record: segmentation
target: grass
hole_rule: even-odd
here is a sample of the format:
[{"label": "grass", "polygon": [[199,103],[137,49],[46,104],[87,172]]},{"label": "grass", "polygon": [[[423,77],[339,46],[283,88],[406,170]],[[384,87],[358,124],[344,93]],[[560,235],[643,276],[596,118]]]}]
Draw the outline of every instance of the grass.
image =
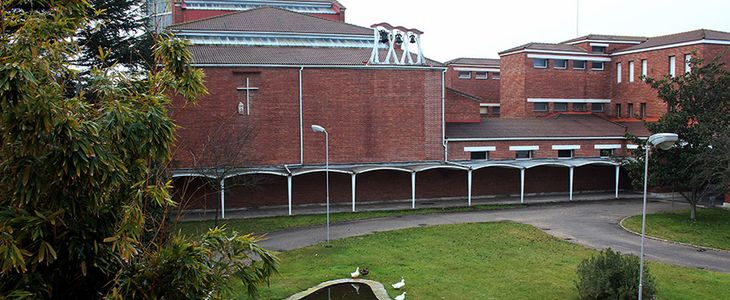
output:
[{"label": "grass", "polygon": [[[262,299],[282,299],[324,281],[348,277],[356,266],[368,266],[371,272],[366,278],[384,283],[391,296],[399,294],[389,286],[405,276],[408,299],[578,299],[575,287],[576,269],[580,261],[599,252],[584,247],[557,239],[529,225],[506,222],[495,223],[465,224],[416,228],[385,232],[333,241],[330,248],[321,244],[280,254],[281,262],[281,274],[272,278],[270,287],[262,289]],[[650,262],[648,266],[657,282],[659,299],[721,299],[730,294],[730,275],[703,270]]]},{"label": "grass", "polygon": [[[279,230],[320,225],[326,224],[326,217],[323,213],[315,215],[303,215],[257,218],[245,219],[226,220],[219,223],[227,225],[229,229],[235,230],[242,233],[248,233],[263,234]],[[477,205],[470,207],[432,208],[405,210],[383,211],[379,211],[336,213],[330,214],[330,221],[333,223],[357,220],[410,215],[418,215],[451,212],[458,212],[484,210],[493,210],[524,207],[520,205]],[[183,234],[194,235],[205,233],[210,228],[216,226],[213,220],[199,221],[182,222],[178,224],[178,228]]]},{"label": "grass", "polygon": [[[689,210],[673,212],[653,214],[647,215],[646,233],[651,236],[680,242],[726,250],[730,250],[730,210],[716,208],[714,209],[698,209],[696,222],[689,219],[690,214]],[[641,215],[626,219],[623,224],[632,231],[641,232]]]}]

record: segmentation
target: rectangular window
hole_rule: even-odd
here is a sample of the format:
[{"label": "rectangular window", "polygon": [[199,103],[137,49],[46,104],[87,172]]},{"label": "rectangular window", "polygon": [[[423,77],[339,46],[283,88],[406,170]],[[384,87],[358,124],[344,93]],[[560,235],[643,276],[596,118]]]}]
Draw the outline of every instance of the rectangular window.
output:
[{"label": "rectangular window", "polygon": [[640,118],[646,118],[647,108],[647,104],[645,103],[641,103],[640,106]]},{"label": "rectangular window", "polygon": [[488,107],[480,107],[480,114],[488,114]]},{"label": "rectangular window", "polygon": [[475,78],[478,79],[488,79],[488,72],[476,72]]},{"label": "rectangular window", "polygon": [[675,56],[669,56],[669,74],[671,77],[675,77],[676,75],[676,60]]},{"label": "rectangular window", "polygon": [[544,112],[548,111],[548,103],[534,103],[534,106],[533,111],[538,112]]},{"label": "rectangular window", "polygon": [[569,158],[573,158],[574,154],[574,150],[558,150],[558,158],[566,159]]},{"label": "rectangular window", "polygon": [[564,112],[568,110],[568,104],[563,102],[558,102],[554,103],[554,111],[559,112]]},{"label": "rectangular window", "polygon": [[621,104],[616,104],[615,107],[615,117],[617,118],[621,118],[622,116],[622,109]]},{"label": "rectangular window", "polygon": [[605,53],[606,51],[606,47],[604,46],[592,46],[591,48],[591,52],[594,53]]},{"label": "rectangular window", "polygon": [[521,151],[516,151],[516,159],[531,159],[532,157],[532,151],[530,150],[519,150]]},{"label": "rectangular window", "polygon": [[558,59],[554,60],[554,68],[557,69],[566,69],[567,67],[567,60],[563,59]]},{"label": "rectangular window", "polygon": [[592,70],[604,70],[604,62],[601,62],[593,61],[591,65],[592,65]]},{"label": "rectangular window", "polygon": [[634,70],[635,68],[634,61],[629,61],[629,66],[628,64],[629,70],[629,82],[633,82],[635,81],[634,76],[635,75]]},{"label": "rectangular window", "polygon": [[573,63],[573,69],[578,69],[582,70],[586,68],[586,61],[578,60],[574,60]]},{"label": "rectangular window", "polygon": [[477,152],[470,152],[471,161],[472,160],[487,160],[489,155],[487,151],[479,151]]},{"label": "rectangular window", "polygon": [[617,63],[616,65],[617,75],[616,73],[617,83],[621,83],[622,81],[622,65],[621,63]]},{"label": "rectangular window", "polygon": [[691,73],[691,54],[686,54],[685,57],[685,73]]},{"label": "rectangular window", "polygon": [[594,112],[603,112],[604,110],[604,104],[602,103],[592,103],[591,106],[591,111]]},{"label": "rectangular window", "polygon": [[648,64],[646,59],[642,59],[644,60],[641,60],[641,72],[642,80],[645,80],[648,76],[648,72],[647,67],[648,69]]},{"label": "rectangular window", "polygon": [[467,71],[459,71],[458,74],[459,79],[471,79],[471,72]]},{"label": "rectangular window", "polygon": [[627,103],[627,112],[628,116],[626,117],[633,118],[634,116],[634,107],[633,103],[629,103],[628,105]]},{"label": "rectangular window", "polygon": [[600,149],[599,152],[599,156],[602,157],[609,157],[613,156],[613,149]]},{"label": "rectangular window", "polygon": [[586,111],[586,104],[584,103],[573,103],[573,111],[580,112]]},{"label": "rectangular window", "polygon": [[500,78],[500,72],[495,72],[490,74],[493,74],[491,75],[493,80],[499,80]]},{"label": "rectangular window", "polygon": [[546,59],[533,58],[533,67],[536,68],[547,68],[548,66],[548,60]]},{"label": "rectangular window", "polygon": [[492,114],[495,115],[499,115],[500,113],[500,107],[498,106],[494,107],[492,109]]}]

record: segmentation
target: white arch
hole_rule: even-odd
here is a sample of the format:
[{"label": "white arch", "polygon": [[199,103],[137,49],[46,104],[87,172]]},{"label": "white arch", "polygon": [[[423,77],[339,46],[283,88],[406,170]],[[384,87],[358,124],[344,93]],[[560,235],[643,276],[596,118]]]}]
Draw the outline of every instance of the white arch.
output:
[{"label": "white arch", "polygon": [[[327,172],[327,169],[313,169],[309,170],[305,170],[300,172],[292,172],[292,176],[297,176],[302,175],[319,172]],[[329,173],[330,172],[345,174],[352,174],[353,172],[337,169],[329,169]]]},{"label": "white arch", "polygon": [[370,168],[366,168],[362,170],[358,171],[353,171],[353,173],[357,174],[361,174],[375,171],[386,170],[398,171],[410,173],[413,173],[414,171],[409,169],[394,167],[374,167]]},{"label": "white arch", "polygon": [[273,171],[239,171],[241,172],[236,172],[224,176],[224,179],[227,179],[239,176],[247,175],[260,174],[272,175],[286,177],[287,175],[286,173]]},{"label": "white arch", "polygon": [[542,166],[559,166],[566,167],[571,168],[569,167],[574,167],[574,165],[562,163],[554,162],[546,162],[542,163],[539,163],[525,167],[525,169],[529,169]]},{"label": "white arch", "polygon": [[523,169],[523,167],[509,164],[495,163],[497,164],[490,164],[474,167],[473,166],[472,170],[477,170],[485,168],[495,167],[499,167],[517,169]]},{"label": "white arch", "polygon": [[587,162],[579,164],[573,165],[576,167],[581,167],[589,165],[598,165],[615,166],[619,166],[620,164],[615,162],[607,161],[590,161],[592,162]]},{"label": "white arch", "polygon": [[182,173],[180,174],[173,174],[172,177],[173,178],[195,177],[203,177],[211,179],[217,179],[216,177],[211,175],[199,173]]},{"label": "white arch", "polygon": [[433,166],[429,166],[422,168],[416,168],[412,171],[417,172],[421,172],[436,169],[442,169],[461,170],[466,171],[470,169],[467,167],[458,166],[454,165],[435,165]]}]

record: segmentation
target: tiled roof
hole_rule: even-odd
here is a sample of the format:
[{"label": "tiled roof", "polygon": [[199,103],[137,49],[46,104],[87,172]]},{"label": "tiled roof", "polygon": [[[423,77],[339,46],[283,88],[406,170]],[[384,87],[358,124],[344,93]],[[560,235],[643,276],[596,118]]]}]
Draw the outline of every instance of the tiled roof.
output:
[{"label": "tiled roof", "polygon": [[560,51],[576,52],[580,53],[584,53],[588,54],[589,52],[584,49],[577,46],[571,45],[561,44],[539,43],[530,43],[499,52],[500,55],[506,53],[521,50],[530,49],[537,50]]},{"label": "tiled roof", "polygon": [[[325,48],[303,47],[255,47],[225,46],[193,45],[188,47],[193,55],[193,63],[198,64],[261,64],[286,65],[366,65],[369,60],[372,50],[365,48]],[[431,60],[427,60],[427,66],[442,67],[441,63]],[[380,55],[381,59],[386,56],[388,50],[381,50]],[[407,67],[412,65],[403,65]]]},{"label": "tiled roof", "polygon": [[448,65],[456,64],[473,65],[497,66],[501,65],[500,64],[500,59],[480,58],[458,58],[446,62],[445,64]]},{"label": "tiled roof", "polygon": [[618,52],[620,52],[643,49],[679,43],[685,42],[696,41],[705,39],[712,40],[717,40],[730,41],[730,33],[726,32],[703,29],[697,30],[649,38],[647,41],[641,44],[624,49]]},{"label": "tiled roof", "polygon": [[263,32],[315,33],[326,34],[342,34],[365,35],[373,35],[372,29],[336,21],[329,20],[309,15],[271,7],[263,7],[251,10],[232,13],[178,24],[169,27],[172,31],[181,30],[226,31]]},{"label": "tiled roof", "polygon": [[591,34],[565,41],[560,44],[567,44],[587,40],[592,40],[613,41],[624,41],[639,42],[643,42],[647,40],[647,37],[631,36],[606,35],[599,34]]},{"label": "tiled roof", "polygon": [[641,137],[647,137],[651,135],[651,133],[646,126],[644,122],[618,122],[618,124],[626,127],[628,132],[636,136]]},{"label": "tiled roof", "polygon": [[627,128],[617,124],[593,115],[559,115],[552,118],[535,118],[513,119],[502,118],[485,120],[479,123],[458,123],[446,125],[446,138],[520,138],[545,137],[624,137]]}]

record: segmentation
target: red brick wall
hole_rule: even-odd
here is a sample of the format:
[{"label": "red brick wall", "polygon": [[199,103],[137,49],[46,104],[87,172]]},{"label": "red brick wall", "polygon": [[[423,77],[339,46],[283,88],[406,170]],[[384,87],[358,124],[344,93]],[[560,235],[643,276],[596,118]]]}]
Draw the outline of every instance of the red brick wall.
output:
[{"label": "red brick wall", "polygon": [[460,123],[471,122],[480,122],[480,102],[473,99],[468,98],[447,90],[446,92],[445,105],[445,116],[446,122]]},{"label": "red brick wall", "polygon": [[454,66],[449,66],[447,73],[447,86],[466,93],[477,96],[483,99],[483,103],[499,103],[500,95],[500,79],[492,79],[493,72],[489,72],[489,79],[476,79],[476,72],[471,72],[472,76],[471,79],[458,79],[458,71],[454,70]]},{"label": "red brick wall", "polygon": [[626,155],[625,140],[556,140],[554,141],[494,141],[472,142],[448,142],[448,152],[449,160],[470,160],[470,152],[464,151],[464,147],[483,147],[492,146],[496,147],[496,151],[489,152],[489,160],[500,160],[507,159],[511,160],[515,159],[515,151],[509,151],[509,146],[539,146],[539,150],[533,152],[533,158],[557,158],[558,154],[558,150],[552,150],[552,145],[580,145],[581,149],[575,150],[574,157],[598,157],[600,151],[593,147],[598,144],[618,144],[622,145],[622,149],[614,150],[614,155]]},{"label": "red brick wall", "polygon": [[522,54],[514,54],[500,57],[501,70],[500,89],[500,102],[501,112],[500,117],[505,118],[514,118],[527,115],[526,106],[525,82],[526,74],[526,55]]},{"label": "red brick wall", "polygon": [[[303,70],[304,164],[325,163],[324,136],[311,131],[310,126],[315,123],[324,126],[330,132],[330,163],[351,163],[438,160],[443,159],[443,148],[441,144],[441,72],[437,70],[311,69]],[[235,69],[231,68],[205,68],[207,86],[211,94],[201,98],[196,106],[184,105],[180,99],[174,99],[172,117],[181,127],[178,131],[179,146],[174,156],[178,167],[195,167],[193,153],[200,157],[210,153],[211,147],[204,148],[214,131],[223,126],[222,134],[235,139],[244,123],[256,133],[245,145],[249,150],[250,158],[245,165],[277,165],[298,163],[300,158],[298,68]],[[236,115],[238,102],[246,103],[245,92],[235,90],[244,85],[246,76],[250,78],[251,86],[260,88],[253,93],[250,101],[251,115]]]}]

